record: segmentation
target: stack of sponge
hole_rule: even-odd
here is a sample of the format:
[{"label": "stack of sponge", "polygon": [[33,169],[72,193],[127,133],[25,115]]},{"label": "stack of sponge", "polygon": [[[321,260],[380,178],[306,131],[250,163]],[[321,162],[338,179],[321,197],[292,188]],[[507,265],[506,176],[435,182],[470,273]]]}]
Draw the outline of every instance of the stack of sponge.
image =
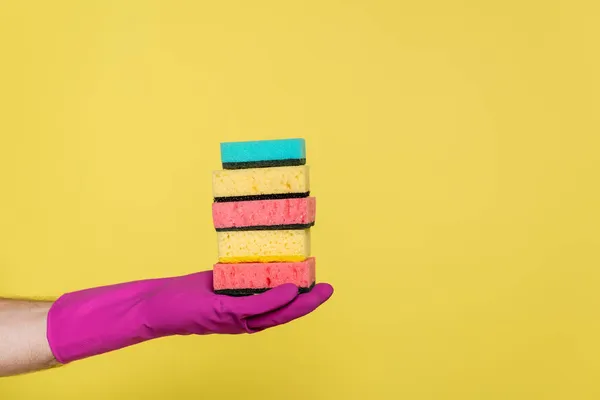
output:
[{"label": "stack of sponge", "polygon": [[315,258],[311,256],[310,243],[311,227],[315,224],[316,199],[310,196],[309,169],[306,163],[305,141],[301,139],[281,139],[256,141],[220,143],[222,170],[213,171],[213,195],[212,216],[218,244],[218,261],[213,268],[213,284],[215,293],[236,296],[242,296],[260,293],[285,283],[294,283],[300,292],[309,292],[315,283]]}]

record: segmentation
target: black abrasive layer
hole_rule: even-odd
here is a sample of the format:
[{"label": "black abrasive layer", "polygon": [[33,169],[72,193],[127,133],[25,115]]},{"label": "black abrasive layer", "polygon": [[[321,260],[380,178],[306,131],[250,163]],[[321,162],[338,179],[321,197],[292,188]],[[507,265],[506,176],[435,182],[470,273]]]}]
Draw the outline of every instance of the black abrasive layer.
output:
[{"label": "black abrasive layer", "polygon": [[[258,289],[223,289],[214,291],[215,294],[231,296],[237,297],[246,296],[263,293],[271,289],[269,288],[262,288]],[[303,294],[301,293],[306,293],[310,292],[315,285],[314,281],[309,287],[298,287],[298,293]]]},{"label": "black abrasive layer", "polygon": [[248,226],[235,227],[217,228],[216,229],[217,232],[233,231],[254,231],[277,230],[297,230],[306,229],[314,226],[315,222],[313,222],[306,224],[272,225]]},{"label": "black abrasive layer", "polygon": [[238,169],[261,168],[271,167],[292,166],[298,166],[306,164],[306,158],[300,159],[293,159],[271,160],[258,161],[240,162],[223,162],[222,165],[223,169],[229,169],[227,170]]},{"label": "black abrasive layer", "polygon": [[288,193],[274,194],[254,195],[238,196],[216,197],[214,199],[215,202],[223,202],[242,201],[265,200],[271,200],[293,198],[305,198],[310,196],[310,192],[306,192],[302,193]]}]

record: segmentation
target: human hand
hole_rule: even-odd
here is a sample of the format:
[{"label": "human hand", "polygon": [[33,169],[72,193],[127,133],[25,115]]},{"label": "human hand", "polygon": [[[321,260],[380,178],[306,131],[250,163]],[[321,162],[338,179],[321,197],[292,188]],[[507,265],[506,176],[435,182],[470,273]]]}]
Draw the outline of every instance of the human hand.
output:
[{"label": "human hand", "polygon": [[88,289],[63,295],[52,306],[48,315],[48,342],[58,362],[65,363],[118,349],[155,338],[174,335],[232,334],[253,333],[290,322],[312,312],[331,297],[333,290],[332,286],[325,283],[316,284],[310,292],[299,294],[296,285],[284,284],[257,295],[236,297],[214,294],[212,271],[204,271],[183,276],[136,281]]}]

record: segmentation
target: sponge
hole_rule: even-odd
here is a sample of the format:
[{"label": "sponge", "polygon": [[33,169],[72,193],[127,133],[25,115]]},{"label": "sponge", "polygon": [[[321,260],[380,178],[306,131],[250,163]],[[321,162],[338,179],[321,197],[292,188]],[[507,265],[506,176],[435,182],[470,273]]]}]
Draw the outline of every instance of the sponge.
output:
[{"label": "sponge", "polygon": [[243,296],[261,293],[281,284],[294,283],[300,293],[311,291],[315,284],[315,259],[311,254],[311,228],[315,225],[316,199],[310,195],[309,168],[306,164],[306,152],[304,139],[289,139],[236,142],[225,142],[220,144],[222,170],[212,172],[213,201],[212,208],[213,225],[217,235],[218,260],[213,269],[213,285],[215,293],[233,296]]},{"label": "sponge", "polygon": [[219,263],[288,262],[297,262],[306,260],[310,255],[310,229],[303,229],[301,230],[269,230],[247,231],[237,231],[217,232],[218,250]]},{"label": "sponge", "polygon": [[256,141],[228,142],[221,143],[220,147],[221,151],[221,160],[223,169],[232,169],[255,168],[281,166],[304,165],[306,160],[305,140],[298,138],[291,139],[265,140]]},{"label": "sponge", "polygon": [[254,230],[299,229],[307,228],[314,225],[316,209],[316,197],[306,198],[227,202],[219,202],[213,203],[212,208],[213,223],[216,231]]},{"label": "sponge", "polygon": [[309,170],[308,165],[300,166],[271,167],[213,171],[213,194],[215,202],[256,200],[289,198],[299,198],[308,197],[310,193]]},{"label": "sponge", "polygon": [[247,295],[260,293],[277,286],[286,283],[294,283],[298,288],[299,292],[308,292],[315,285],[315,258],[311,257],[304,261],[300,262],[274,263],[256,263],[228,264],[218,263],[213,266],[213,284],[214,290],[217,294],[238,295]]}]

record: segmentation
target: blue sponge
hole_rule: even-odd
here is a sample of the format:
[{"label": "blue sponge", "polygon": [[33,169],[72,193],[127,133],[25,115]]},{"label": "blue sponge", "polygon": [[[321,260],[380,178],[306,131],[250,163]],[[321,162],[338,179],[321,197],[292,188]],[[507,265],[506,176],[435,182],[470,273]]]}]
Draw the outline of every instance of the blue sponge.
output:
[{"label": "blue sponge", "polygon": [[306,161],[305,139],[297,138],[292,139],[266,140],[257,141],[231,142],[221,143],[221,160],[223,169],[235,169],[286,166],[291,166],[304,165]]}]

